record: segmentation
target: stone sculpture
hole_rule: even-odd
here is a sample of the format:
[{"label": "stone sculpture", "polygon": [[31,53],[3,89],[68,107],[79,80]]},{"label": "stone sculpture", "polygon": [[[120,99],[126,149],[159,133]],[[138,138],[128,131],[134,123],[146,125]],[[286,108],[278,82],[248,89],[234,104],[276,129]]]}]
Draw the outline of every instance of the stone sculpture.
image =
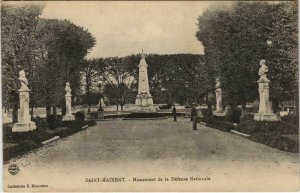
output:
[{"label": "stone sculpture", "polygon": [[258,73],[260,77],[258,81],[257,81],[259,86],[258,90],[259,94],[259,111],[254,116],[254,120],[259,121],[278,121],[278,116],[273,113],[270,106],[269,97],[269,85],[270,81],[267,77],[266,74],[268,71],[268,67],[266,66],[266,62],[265,60],[261,60],[260,62],[260,66],[259,73]]},{"label": "stone sculpture", "polygon": [[71,121],[75,120],[75,118],[73,114],[72,116],[72,112],[71,97],[72,97],[71,92],[72,91],[70,87],[70,83],[68,82],[66,82],[65,90],[66,92],[65,98],[66,104],[66,113],[62,120],[65,121]]},{"label": "stone sculpture", "polygon": [[29,94],[30,90],[28,87],[28,81],[26,77],[24,69],[19,72],[19,79],[21,83],[21,88],[17,91],[19,91],[20,107],[18,110],[18,122],[13,125],[12,132],[25,132],[32,131],[36,129],[36,125],[34,121],[33,123],[31,120],[31,116],[29,112],[29,100],[30,102]]}]

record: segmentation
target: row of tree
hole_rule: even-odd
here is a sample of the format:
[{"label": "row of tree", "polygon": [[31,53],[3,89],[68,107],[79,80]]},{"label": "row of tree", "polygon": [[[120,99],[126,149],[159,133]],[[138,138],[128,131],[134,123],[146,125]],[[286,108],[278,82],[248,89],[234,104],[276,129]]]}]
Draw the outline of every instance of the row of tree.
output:
[{"label": "row of tree", "polygon": [[[200,55],[185,54],[165,55],[150,54],[145,58],[148,65],[148,71],[150,91],[154,99],[155,103],[166,103],[170,104],[176,102],[183,104],[193,101],[197,101],[207,94],[207,89],[208,89],[204,83],[206,79],[206,74],[204,71],[204,57]],[[124,57],[116,57],[102,58],[86,60],[82,73],[82,79],[84,82],[86,96],[93,96],[92,93],[99,92],[98,87],[102,87],[103,94],[107,96],[113,104],[120,105],[122,111],[124,103],[134,103],[135,97],[137,93],[138,66],[141,56],[138,54]]]},{"label": "row of tree", "polygon": [[[198,30],[196,36],[203,44],[205,48],[205,56],[188,54],[163,55],[151,54],[147,55],[148,71],[150,91],[154,98],[154,103],[177,103],[184,104],[194,102],[202,103],[209,93],[214,92],[216,77],[221,79],[225,102],[234,106],[241,104],[245,108],[246,102],[258,99],[257,85],[259,64],[260,59],[265,59],[269,68],[268,78],[271,80],[270,93],[274,108],[282,101],[297,99],[298,88],[297,25],[297,6],[293,3],[266,3],[256,2],[252,3],[238,2],[228,9],[220,8],[211,8],[206,11],[198,19]],[[31,106],[46,106],[48,115],[52,106],[55,115],[57,106],[64,106],[64,88],[66,81],[71,82],[73,97],[81,95],[81,87],[85,86],[86,102],[91,103],[90,97],[100,92],[108,97],[112,104],[116,104],[122,108],[125,103],[133,103],[137,93],[138,67],[140,55],[132,55],[124,57],[114,57],[90,59],[84,59],[95,43],[95,38],[86,30],[66,20],[47,19],[39,18],[43,8],[38,6],[13,7],[3,5],[1,9],[2,13],[2,60],[3,106],[9,108],[13,104],[16,113],[18,106],[18,71],[24,68],[28,75],[31,90]]]},{"label": "row of tree", "polygon": [[[255,2],[251,3],[245,2],[238,2],[227,8],[221,7],[210,8],[198,18],[198,29],[196,36],[203,44],[205,48],[205,56],[184,54],[168,55],[161,55],[151,54],[146,57],[150,87],[155,103],[172,103],[177,102],[181,104],[193,102],[205,102],[202,98],[209,98],[215,89],[216,77],[221,80],[225,103],[234,106],[241,105],[244,110],[247,103],[258,99],[258,78],[259,60],[265,59],[269,68],[268,78],[271,80],[270,93],[274,111],[278,111],[278,107],[281,102],[292,100],[298,101],[298,71],[297,40],[298,36],[297,19],[297,5],[293,2],[277,3]],[[104,58],[87,61],[90,65],[98,62],[102,68],[94,74],[102,79],[98,80],[104,87],[104,94],[122,107],[127,102],[133,102],[137,87],[139,55],[132,55],[121,58]],[[86,82],[88,92],[91,83]],[[87,77],[86,80],[93,80]]]},{"label": "row of tree", "polygon": [[80,75],[82,62],[87,54],[95,44],[95,39],[87,30],[75,25],[68,20],[46,19],[40,18],[43,7],[35,5],[15,6],[3,5],[1,8],[2,34],[1,32],[2,46],[2,83],[3,87],[2,92],[3,106],[6,108],[13,106],[14,112],[14,121],[16,118],[16,111],[18,107],[18,72],[23,68],[27,74],[31,90],[31,99],[30,103],[32,107],[43,105],[47,107],[47,114],[49,114],[52,106],[54,115],[58,105],[62,104],[63,100],[65,83],[68,81],[72,83],[73,93],[74,95],[79,88],[80,84]]},{"label": "row of tree", "polygon": [[274,3],[258,2],[235,2],[231,8],[217,7],[206,10],[198,19],[198,29],[196,36],[203,44],[205,48],[206,72],[209,75],[207,83],[212,89],[214,86],[214,79],[218,77],[222,83],[222,88],[224,92],[224,96],[228,103],[234,106],[240,104],[245,108],[246,102],[258,99],[257,82],[258,78],[259,60],[265,59],[269,68],[268,78],[271,80],[270,87],[270,96],[273,103],[273,109],[276,111],[280,102],[298,99],[298,25],[297,2]]}]

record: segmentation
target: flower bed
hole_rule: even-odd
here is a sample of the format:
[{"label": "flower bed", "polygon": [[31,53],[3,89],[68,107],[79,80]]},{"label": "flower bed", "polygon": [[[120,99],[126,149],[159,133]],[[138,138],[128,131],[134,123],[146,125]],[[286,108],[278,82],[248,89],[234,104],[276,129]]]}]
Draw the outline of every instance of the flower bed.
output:
[{"label": "flower bed", "polygon": [[298,128],[294,125],[283,122],[276,122],[258,121],[250,120],[242,123],[238,125],[235,129],[236,130],[240,132],[245,133],[250,135],[249,139],[256,142],[264,144],[271,147],[286,151],[293,152],[298,152],[299,150],[299,138],[298,140],[299,132]]},{"label": "flower bed", "polygon": [[12,130],[13,124],[3,124],[3,144],[7,144],[3,150],[3,158],[4,162],[8,162],[11,158],[22,155],[33,150],[38,148],[42,146],[42,142],[46,140],[50,139],[56,136],[63,138],[73,134],[84,129],[82,127],[86,125],[91,126],[97,123],[94,121],[82,121],[77,120],[69,122],[64,122],[60,121],[59,125],[56,125],[56,128],[53,128],[53,125],[51,125],[51,130],[49,126],[50,125],[46,119],[38,118],[33,119],[35,120],[37,127],[37,129],[33,131],[22,133],[13,133]]}]

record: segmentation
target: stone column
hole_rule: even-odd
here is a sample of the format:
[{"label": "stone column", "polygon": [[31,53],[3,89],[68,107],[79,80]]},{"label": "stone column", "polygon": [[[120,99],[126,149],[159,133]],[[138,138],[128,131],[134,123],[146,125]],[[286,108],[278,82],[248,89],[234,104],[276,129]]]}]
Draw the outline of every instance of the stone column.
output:
[{"label": "stone column", "polygon": [[18,90],[19,92],[20,107],[18,110],[18,122],[13,125],[12,132],[25,132],[32,131],[36,129],[36,123],[31,121],[31,116],[29,112],[29,93],[30,91],[28,87],[27,86],[28,82],[25,76],[25,74],[24,70],[23,70],[19,72],[20,76],[19,80],[21,81],[21,88]]},{"label": "stone column", "polygon": [[69,82],[67,82],[66,85],[65,89],[66,93],[65,97],[66,105],[66,113],[62,120],[65,121],[71,121],[75,120],[74,114],[73,116],[72,113],[71,98],[72,97],[71,92],[71,90]]},{"label": "stone column", "polygon": [[260,65],[262,66],[261,67],[259,71],[260,79],[257,81],[259,86],[258,90],[259,92],[259,100],[260,98],[259,105],[259,111],[254,116],[254,120],[259,121],[277,121],[279,120],[277,115],[274,114],[271,109],[269,99],[269,85],[270,81],[266,76],[266,72],[268,72],[268,69],[266,65],[265,64],[265,60],[261,60]]},{"label": "stone column", "polygon": [[225,116],[226,112],[223,111],[222,96],[221,82],[220,81],[218,77],[216,80],[215,90],[216,98],[216,111],[213,112],[215,116]]},{"label": "stone column", "polygon": [[221,88],[217,88],[215,92],[216,92],[216,111],[217,113],[221,113],[223,112],[222,99],[222,92]]}]

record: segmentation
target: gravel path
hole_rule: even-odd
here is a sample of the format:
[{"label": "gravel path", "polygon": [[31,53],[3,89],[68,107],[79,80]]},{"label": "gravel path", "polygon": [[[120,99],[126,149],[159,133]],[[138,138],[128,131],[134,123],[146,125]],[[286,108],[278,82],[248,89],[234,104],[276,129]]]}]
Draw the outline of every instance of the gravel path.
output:
[{"label": "gravel path", "polygon": [[[174,122],[170,119],[162,120],[136,121],[115,120],[98,122],[97,125],[63,139],[58,140],[24,156],[13,160],[4,166],[4,189],[9,185],[44,184],[49,186],[44,188],[6,189],[8,191],[295,191],[299,190],[298,154],[283,152],[232,134],[219,131],[202,125],[198,125],[198,130],[193,132],[191,123],[186,119],[180,118],[178,122]],[[98,177],[112,177],[125,178],[125,182],[85,182]],[[13,163],[20,167],[20,172],[14,176],[10,175],[7,171],[8,166]],[[133,178],[143,179],[148,178],[156,178],[156,182],[134,182]],[[188,178],[188,181],[170,181],[176,179]],[[157,181],[158,177],[167,178],[170,180]],[[201,179],[192,181],[190,177]]]}]

